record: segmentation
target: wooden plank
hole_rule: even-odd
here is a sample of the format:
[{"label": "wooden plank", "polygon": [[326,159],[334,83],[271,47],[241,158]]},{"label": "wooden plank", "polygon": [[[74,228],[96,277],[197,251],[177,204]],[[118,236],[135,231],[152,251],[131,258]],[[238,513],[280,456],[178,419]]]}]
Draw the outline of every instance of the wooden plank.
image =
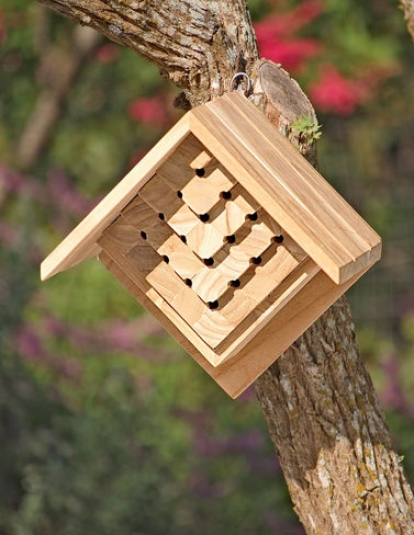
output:
[{"label": "wooden plank", "polygon": [[48,256],[41,264],[41,279],[45,280],[59,272],[66,270],[80,262],[96,254],[99,249],[95,244],[103,231],[119,214],[122,209],[134,198],[139,190],[154,174],[156,170],[174,151],[177,147],[189,134],[189,116],[185,115],[177,123],[157,144],[115,187],[81,222]]},{"label": "wooden plank", "polygon": [[[250,116],[239,112],[235,105],[228,105],[228,100],[219,100],[193,111],[191,117],[191,129],[220,161],[229,168],[232,173],[269,213],[275,214],[279,223],[334,280],[339,283],[378,258],[380,246],[379,237],[282,136],[253,105],[247,103],[254,111]],[[241,98],[247,100],[238,95],[237,107]],[[313,180],[307,180],[311,174]]]}]

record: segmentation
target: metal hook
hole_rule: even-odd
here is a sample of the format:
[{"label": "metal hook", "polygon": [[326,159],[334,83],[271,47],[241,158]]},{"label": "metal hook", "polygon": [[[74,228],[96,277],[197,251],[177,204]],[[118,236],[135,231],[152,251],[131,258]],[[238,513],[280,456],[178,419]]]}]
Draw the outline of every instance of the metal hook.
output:
[{"label": "metal hook", "polygon": [[244,72],[238,72],[232,77],[229,88],[231,92],[232,91],[234,90],[234,86],[235,82],[238,77],[242,77],[246,78],[247,86],[244,92],[245,96],[249,94],[251,90],[252,82],[248,75]]}]

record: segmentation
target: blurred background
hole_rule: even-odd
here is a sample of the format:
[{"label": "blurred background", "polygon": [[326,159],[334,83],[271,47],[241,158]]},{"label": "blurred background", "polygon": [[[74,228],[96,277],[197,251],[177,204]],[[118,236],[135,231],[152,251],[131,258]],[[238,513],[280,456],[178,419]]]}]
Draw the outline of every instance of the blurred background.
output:
[{"label": "blurred background", "polygon": [[[303,535],[296,518],[252,388],[236,401],[231,401],[193,361],[94,259],[43,284],[39,282],[39,263],[142,156],[182,114],[172,106],[177,90],[162,80],[154,66],[87,29],[78,27],[30,0],[0,0],[0,18],[0,535],[35,535],[244,534]],[[362,352],[373,377],[410,480],[414,482],[414,225],[414,49],[397,0],[249,0],[261,55],[282,64],[301,83],[317,110],[323,133],[318,148],[320,171],[383,237],[383,259],[348,292]]]}]

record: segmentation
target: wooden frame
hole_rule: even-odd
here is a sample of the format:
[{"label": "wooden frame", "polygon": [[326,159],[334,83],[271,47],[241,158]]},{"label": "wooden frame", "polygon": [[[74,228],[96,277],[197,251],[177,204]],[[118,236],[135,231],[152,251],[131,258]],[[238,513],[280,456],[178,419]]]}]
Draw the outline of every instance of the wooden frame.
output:
[{"label": "wooden frame", "polygon": [[165,327],[231,396],[236,396],[250,384],[328,307],[380,257],[381,239],[365,222],[243,95],[231,93],[186,114],[147,155],[43,262],[40,275],[45,279],[76,264],[93,255],[98,255],[101,261],[141,304],[151,311]]}]

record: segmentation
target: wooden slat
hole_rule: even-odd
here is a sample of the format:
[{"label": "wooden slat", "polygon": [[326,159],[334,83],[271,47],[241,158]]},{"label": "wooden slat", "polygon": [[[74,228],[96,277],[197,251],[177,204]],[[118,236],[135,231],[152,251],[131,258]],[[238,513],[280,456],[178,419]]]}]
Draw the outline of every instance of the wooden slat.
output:
[{"label": "wooden slat", "polygon": [[99,249],[95,244],[104,229],[117,217],[120,212],[135,196],[141,187],[152,177],[156,170],[174,151],[189,134],[189,116],[185,115],[159,142],[89,214],[48,256],[41,264],[41,279],[45,280],[59,272],[66,270],[91,256],[96,255]]},{"label": "wooden slat", "polygon": [[269,213],[274,214],[280,224],[332,278],[335,282],[340,283],[378,258],[380,251],[380,238],[362,219],[278,132],[257,109],[242,96],[231,94],[204,107],[194,109],[191,116],[191,127],[193,132],[232,173]]}]

